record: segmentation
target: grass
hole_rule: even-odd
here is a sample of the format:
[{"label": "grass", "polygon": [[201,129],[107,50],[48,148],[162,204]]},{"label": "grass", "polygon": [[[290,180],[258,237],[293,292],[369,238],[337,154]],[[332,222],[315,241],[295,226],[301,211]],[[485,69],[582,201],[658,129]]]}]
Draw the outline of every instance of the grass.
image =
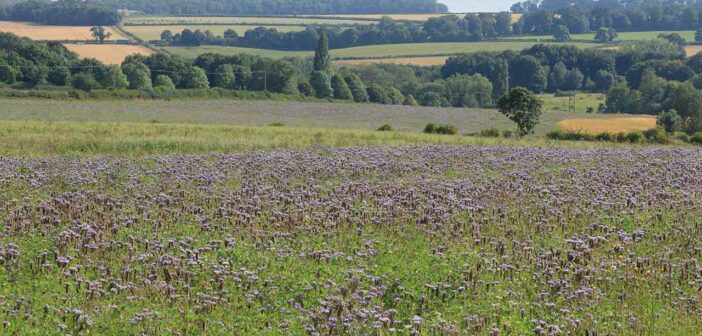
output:
[{"label": "grass", "polygon": [[338,64],[343,65],[362,65],[382,63],[383,64],[398,64],[405,65],[407,64],[421,66],[436,66],[445,64],[448,56],[434,56],[432,57],[408,57],[392,58],[370,59],[358,59],[342,60],[334,61]]},{"label": "grass", "polygon": [[[693,42],[694,40],[695,31],[689,30],[691,31],[652,31],[630,32],[618,32],[618,39],[621,41],[628,41],[647,40],[656,39],[660,33],[661,34],[676,33],[681,35],[687,42]],[[511,40],[528,39],[540,39],[546,41],[553,40],[553,35],[528,35],[526,36],[519,36],[507,37]],[[574,40],[585,40],[594,41],[595,33],[587,33],[585,34],[571,34],[571,38]]]},{"label": "grass", "polygon": [[[368,104],[301,102],[281,102],[257,100],[152,100],[112,100],[60,101],[40,99],[28,99],[0,98],[0,105],[3,109],[0,119],[7,120],[130,122],[146,122],[262,126],[280,122],[289,127],[375,130],[383,124],[389,124],[399,131],[420,132],[427,123],[449,124],[458,127],[460,133],[477,133],[487,128],[496,127],[503,130],[514,128],[513,123],[493,109],[471,109],[414,107]],[[561,98],[544,95],[545,107],[536,133],[542,135],[554,129],[559,121],[569,119],[622,117],[622,115],[585,114],[585,103],[577,103],[575,111],[570,112],[560,106]],[[576,101],[597,101],[599,95],[578,95]]]},{"label": "grass", "polygon": [[[53,155],[86,156],[105,155],[138,156],[153,154],[193,154],[213,152],[231,153],[261,150],[298,150],[324,146],[334,147],[431,145],[513,145],[552,146],[557,143],[539,137],[526,140],[436,135],[432,135],[415,132],[388,132],[311,128],[295,128],[272,126],[255,127],[218,125],[136,123],[130,122],[60,122],[38,121],[0,121],[0,156],[48,156]],[[581,147],[596,147],[602,144],[588,143]]]},{"label": "grass", "polygon": [[[461,42],[439,43],[416,43],[366,46],[331,50],[332,58],[355,58],[362,59],[388,57],[415,56],[437,56],[485,51],[521,50],[533,46],[535,42]],[[286,51],[246,48],[213,46],[202,46],[200,47],[167,47],[163,49],[168,52],[190,58],[194,58],[202,54],[212,52],[227,55],[246,53],[277,58],[294,56],[301,57],[308,57],[313,55],[313,51]],[[592,43],[568,43],[582,48],[595,47],[599,45]]]},{"label": "grass", "polygon": [[281,17],[184,17],[152,16],[138,16],[125,19],[123,25],[191,25],[195,24],[224,25],[238,24],[253,25],[340,25],[369,24],[375,22],[366,20],[349,20],[325,18]]},{"label": "grass", "polygon": [[[217,36],[221,36],[226,30],[231,29],[235,30],[240,35],[244,35],[245,32],[260,27],[256,25],[234,25],[230,26],[222,25],[215,26],[209,25],[151,25],[147,26],[124,26],[124,29],[145,41],[160,40],[161,33],[165,30],[171,30],[174,34],[179,33],[186,29],[207,31],[208,30]],[[267,28],[274,28],[282,32],[301,31],[306,28],[303,26],[291,26],[285,25],[283,26],[264,26]]]}]

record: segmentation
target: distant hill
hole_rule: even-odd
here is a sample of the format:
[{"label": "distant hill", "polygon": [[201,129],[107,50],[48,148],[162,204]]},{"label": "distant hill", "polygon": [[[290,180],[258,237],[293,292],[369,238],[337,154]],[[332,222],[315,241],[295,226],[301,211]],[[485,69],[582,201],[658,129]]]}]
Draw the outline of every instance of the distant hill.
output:
[{"label": "distant hill", "polygon": [[443,13],[448,12],[447,6],[434,0],[105,0],[99,1],[93,0],[112,8],[117,9],[136,10],[147,14],[170,15],[280,15],[341,14],[379,14],[420,13]]}]

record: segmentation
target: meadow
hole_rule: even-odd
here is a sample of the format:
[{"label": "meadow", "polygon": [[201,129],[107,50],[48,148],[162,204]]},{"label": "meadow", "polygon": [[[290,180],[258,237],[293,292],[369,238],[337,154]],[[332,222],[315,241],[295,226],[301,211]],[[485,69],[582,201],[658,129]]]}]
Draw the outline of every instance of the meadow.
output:
[{"label": "meadow", "polygon": [[380,64],[395,64],[406,65],[429,66],[439,66],[444,65],[448,57],[449,56],[434,56],[432,57],[406,57],[392,58],[370,59],[360,59],[338,60],[334,63],[341,65],[357,65]]},{"label": "meadow", "polygon": [[[229,26],[223,25],[150,25],[146,26],[124,26],[123,28],[127,31],[133,34],[139,38],[145,41],[160,40],[161,33],[165,30],[170,30],[174,34],[182,32],[184,29],[210,31],[217,36],[222,36],[225,31],[231,29],[235,31],[240,35],[244,35],[248,31],[261,27],[256,25],[233,25]],[[274,28],[279,31],[283,32],[300,31],[304,30],[305,26],[297,26],[286,25],[282,26],[265,26],[265,28]]]},{"label": "meadow", "polygon": [[[440,56],[481,51],[492,51],[521,50],[533,46],[535,42],[492,42],[419,43],[376,45],[331,50],[330,54],[335,58],[356,58],[360,59],[379,58],[395,58],[400,57],[407,58],[413,56]],[[286,51],[248,48],[213,46],[201,46],[199,47],[168,47],[162,48],[167,52],[189,58],[194,58],[204,53],[212,52],[227,55],[233,55],[241,53],[246,53],[277,58],[297,56],[298,57],[308,57],[313,55],[313,51]],[[592,43],[568,43],[572,45],[584,48],[595,47],[599,45]]]},{"label": "meadow", "polygon": [[[328,15],[316,15],[313,17],[331,17],[339,19],[360,19],[379,20],[384,17],[388,17],[394,20],[411,21],[426,21],[431,18],[435,18],[444,16],[449,15],[464,16],[468,13],[441,13],[437,14],[350,14]],[[518,21],[522,14],[512,14],[512,18],[513,22]]]},{"label": "meadow", "polygon": [[282,25],[339,25],[370,24],[374,21],[362,20],[352,20],[315,17],[314,18],[296,17],[218,17],[213,16],[203,17],[192,17],[186,16],[176,17],[154,16],[137,16],[128,18],[123,21],[124,26],[145,25],[229,25],[238,24],[262,26],[273,25],[273,26]]},{"label": "meadow", "polygon": [[[665,34],[676,33],[682,36],[687,42],[694,42],[695,31],[641,31],[639,32],[618,32],[618,40],[623,41],[635,41],[656,39],[661,34]],[[553,35],[527,35],[523,36],[518,36],[508,37],[507,39],[513,40],[528,39],[540,39],[546,41],[554,39]],[[578,34],[571,34],[571,38],[574,40],[584,40],[593,41],[596,34],[594,33]]]},{"label": "meadow", "polygon": [[[0,31],[13,33],[19,36],[26,37],[36,40],[47,41],[63,41],[67,40],[74,41],[92,41],[93,37],[91,36],[90,27],[80,26],[57,26],[41,25],[30,23],[7,21],[0,21]],[[125,38],[118,30],[108,27],[106,31],[112,34],[111,39]]]},{"label": "meadow", "polygon": [[[272,124],[282,124],[289,127],[304,128],[348,129],[374,131],[383,124],[390,124],[398,131],[421,132],[427,123],[449,124],[457,127],[460,133],[477,133],[492,126],[502,130],[514,129],[513,123],[495,110],[489,109],[413,107],[371,104],[304,102],[281,102],[257,100],[149,100],[145,101],[133,100],[124,101],[114,100],[70,100],[62,101],[38,99],[18,99],[0,98],[0,103],[3,107],[0,120],[19,121],[25,120],[34,121],[111,122],[202,124],[253,126],[264,126]],[[577,119],[639,117],[628,115],[587,114],[584,103],[571,112],[566,109],[553,109],[558,103],[558,99],[544,95],[545,105],[540,124],[536,128],[536,135],[543,135],[557,128],[558,121]]]},{"label": "meadow", "polygon": [[21,335],[71,334],[290,335],[426,334],[523,335],[587,334],[592,335],[696,335],[702,328],[700,294],[702,179],[702,150],[661,148],[579,149],[490,146],[323,148],[304,151],[268,151],[229,155],[222,154],[76,158],[72,157],[0,158],[0,213],[4,221],[0,246],[2,317],[1,333]]}]

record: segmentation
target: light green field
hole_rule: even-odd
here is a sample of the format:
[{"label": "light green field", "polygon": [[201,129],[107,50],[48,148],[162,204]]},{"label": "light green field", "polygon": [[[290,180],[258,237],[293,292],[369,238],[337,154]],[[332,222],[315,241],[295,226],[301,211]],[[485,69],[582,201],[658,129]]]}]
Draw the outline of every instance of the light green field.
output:
[{"label": "light green field", "polygon": [[[601,94],[583,93],[578,93],[573,99],[576,112],[584,112],[590,107],[597,111],[599,104],[605,102],[605,95]],[[566,112],[568,111],[569,97],[557,97],[552,94],[543,94],[538,96],[543,102],[544,110],[551,111],[557,111]]]},{"label": "light green field", "polygon": [[[694,41],[695,31],[643,31],[641,32],[622,32],[618,33],[618,39],[621,41],[628,41],[647,40],[656,39],[659,34],[677,33],[683,37],[686,41],[690,42]],[[546,41],[553,40],[553,35],[529,35],[527,36],[519,36],[509,37],[510,40],[518,40],[522,39],[525,40],[540,39]],[[575,40],[594,40],[595,33],[590,33],[586,34],[571,34],[571,38]]]},{"label": "light green field", "polygon": [[[449,55],[482,51],[520,50],[534,46],[534,42],[466,42],[464,43],[420,43],[406,44],[376,45],[332,50],[331,55],[335,58],[369,58],[413,56]],[[194,58],[205,53],[218,53],[226,55],[245,53],[276,58],[297,56],[302,57],[312,56],[313,52],[309,51],[283,51],[233,47],[211,46],[202,46],[200,47],[169,47],[163,48],[168,52],[190,58]],[[583,48],[600,46],[599,44],[589,43],[568,43]]]},{"label": "light green field", "polygon": [[370,24],[374,23],[373,21],[363,20],[337,19],[325,18],[265,17],[178,17],[156,16],[139,16],[125,19],[123,25],[191,25],[196,24],[220,25],[235,24],[258,25],[342,25],[365,24]]},{"label": "light green field", "polygon": [[[217,36],[221,36],[226,30],[231,29],[235,30],[239,35],[243,35],[248,31],[261,27],[254,25],[233,25],[231,26],[221,25],[146,25],[144,26],[124,26],[125,30],[133,34],[143,40],[149,41],[154,40],[159,40],[161,33],[165,30],[169,30],[174,34],[179,33],[186,29],[207,31],[208,30]],[[303,26],[293,26],[285,25],[283,26],[265,26],[265,28],[274,28],[281,32],[301,31],[306,28]]]}]

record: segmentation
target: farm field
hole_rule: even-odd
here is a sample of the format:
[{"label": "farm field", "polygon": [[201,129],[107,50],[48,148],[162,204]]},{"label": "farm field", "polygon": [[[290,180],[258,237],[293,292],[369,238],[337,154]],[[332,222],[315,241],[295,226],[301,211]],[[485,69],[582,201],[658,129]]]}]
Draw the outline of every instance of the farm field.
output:
[{"label": "farm field", "polygon": [[560,334],[635,335],[696,335],[702,327],[697,259],[702,245],[702,176],[702,150],[644,147],[612,149],[580,149],[486,146],[415,146],[370,148],[324,148],[302,151],[270,151],[228,155],[223,154],[77,158],[73,157],[0,158],[0,214],[4,222],[0,279],[9,286],[2,286],[3,333],[22,335],[38,330],[50,334],[152,335],[331,334],[459,334],[498,335]]},{"label": "farm field", "polygon": [[102,44],[65,44],[66,48],[76,53],[83,58],[94,58],[106,64],[121,64],[124,59],[128,56],[134,54],[151,55],[153,51],[145,47],[137,45]]},{"label": "farm field", "polygon": [[[81,40],[88,41],[93,40],[90,31],[90,27],[80,26],[52,26],[29,23],[9,21],[0,21],[0,31],[13,33],[19,36],[27,37],[34,40],[51,41],[59,41],[68,40],[77,41]],[[111,39],[122,38],[126,38],[115,29],[107,27],[106,30],[112,34]]]},{"label": "farm field", "polygon": [[[209,31],[218,36],[222,36],[225,31],[229,29],[235,30],[239,35],[243,35],[248,31],[261,27],[254,25],[233,25],[231,26],[221,25],[150,25],[148,26],[123,26],[124,29],[145,41],[159,40],[162,32],[165,30],[171,30],[174,34],[179,33],[185,29]],[[306,28],[303,26],[286,26],[266,26],[266,28],[274,28],[282,32],[301,31]]]},{"label": "farm field", "polygon": [[[258,101],[254,100],[152,101],[56,101],[36,99],[16,99],[0,98],[0,104],[3,108],[0,120],[74,121],[79,122],[139,122],[263,126],[278,123],[297,128],[333,128],[366,130],[373,131],[383,124],[390,124],[398,131],[421,132],[427,123],[451,124],[459,128],[461,133],[476,133],[491,127],[507,130],[515,127],[508,119],[492,109],[472,109],[415,107],[369,104]],[[558,122],[568,119],[613,118],[629,117],[628,115],[586,114],[584,108],[579,108],[574,112],[550,109],[547,104],[535,133],[542,135],[556,128]]]},{"label": "farm field", "polygon": [[[694,42],[695,31],[644,31],[640,32],[618,32],[618,39],[621,41],[628,41],[647,40],[656,39],[660,34],[669,33],[676,33],[681,35],[687,42]],[[506,38],[511,40],[518,39],[540,39],[546,41],[553,40],[553,35],[529,35],[527,36],[515,36]],[[571,34],[571,38],[575,40],[594,40],[595,33],[589,33],[585,34]]]},{"label": "farm field", "polygon": [[[375,45],[331,50],[330,55],[335,58],[354,58],[365,59],[377,57],[385,57],[390,58],[416,56],[428,56],[435,55],[440,56],[481,51],[521,50],[533,46],[534,42],[463,42],[459,43],[419,43],[407,44]],[[226,55],[232,55],[242,53],[246,53],[270,57],[290,57],[294,56],[303,57],[311,56],[314,52],[300,51],[284,51],[260,49],[216,46],[201,46],[199,47],[168,47],[162,48],[170,53],[179,55],[189,58],[194,58],[204,53],[214,52]],[[598,44],[590,43],[569,43],[573,45],[584,48],[599,46]]]},{"label": "farm field", "polygon": [[595,134],[607,132],[610,133],[617,133],[633,131],[645,131],[656,127],[656,117],[652,116],[644,116],[640,117],[615,118],[601,119],[568,119],[558,122],[557,126],[562,129],[568,131],[575,131]]},{"label": "farm field", "polygon": [[335,61],[336,64],[345,65],[354,65],[381,64],[393,64],[427,66],[444,65],[448,57],[449,56],[438,56],[434,57],[406,57],[394,58],[372,59],[361,59],[341,60]]},{"label": "farm field", "polygon": [[[448,15],[455,15],[461,17],[466,15],[468,13],[438,13],[436,14],[349,14],[327,15],[316,15],[313,17],[326,17],[342,19],[366,19],[379,20],[384,17],[389,17],[394,20],[415,21],[426,21],[432,18],[440,17]],[[512,20],[515,21],[519,20],[523,14],[512,14]]]},{"label": "farm field", "polygon": [[125,26],[138,25],[229,25],[236,24],[264,26],[271,25],[342,25],[365,24],[373,23],[373,21],[363,20],[352,20],[296,17],[177,17],[155,16],[137,16],[125,19],[123,23]]}]

